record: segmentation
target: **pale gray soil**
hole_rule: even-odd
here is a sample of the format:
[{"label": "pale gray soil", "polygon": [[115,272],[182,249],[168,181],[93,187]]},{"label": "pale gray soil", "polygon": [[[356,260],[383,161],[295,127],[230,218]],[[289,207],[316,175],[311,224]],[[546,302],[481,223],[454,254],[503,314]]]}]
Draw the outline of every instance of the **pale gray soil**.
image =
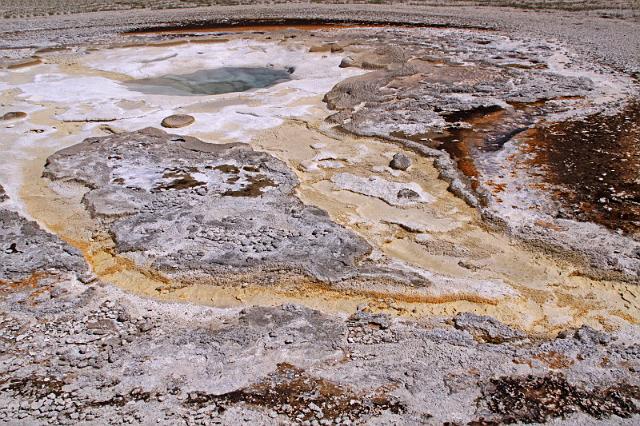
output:
[{"label": "pale gray soil", "polygon": [[414,6],[483,6],[506,7],[535,10],[554,10],[593,11],[604,15],[621,17],[636,16],[640,13],[640,5],[637,0],[592,0],[587,2],[578,0],[522,0],[518,1],[510,0],[432,0],[420,1],[398,0],[353,0],[349,1],[331,0],[299,1],[269,0],[250,1],[244,0],[129,0],[122,1],[106,0],[93,1],[85,0],[55,0],[44,2],[33,0],[1,0],[0,5],[0,11],[5,18],[15,18],[36,16],[62,15],[89,12],[99,12],[117,10],[129,10],[144,9],[151,10],[174,9],[184,9],[209,6],[252,5],[288,4],[297,3],[353,4],[374,5],[400,4]]},{"label": "pale gray soil", "polygon": [[[570,44],[583,53],[590,55],[606,64],[632,72],[640,72],[640,36],[637,1],[631,1],[622,9],[613,8],[605,10],[614,12],[623,10],[622,18],[611,19],[602,17],[603,13],[580,10],[575,12],[542,10],[535,11],[504,8],[443,5],[439,6],[393,5],[380,4],[376,6],[321,4],[254,5],[248,11],[246,6],[219,6],[194,9],[115,11],[95,13],[81,13],[65,16],[54,16],[46,18],[6,19],[2,22],[0,47],[23,48],[77,43],[89,40],[104,40],[115,32],[129,30],[141,27],[181,23],[210,21],[214,23],[236,20],[296,18],[307,19],[352,21],[355,17],[361,21],[409,22],[440,25],[486,27],[515,33],[520,36],[527,34],[537,37],[557,39]],[[32,51],[26,49],[11,53],[13,55],[30,55]]]}]

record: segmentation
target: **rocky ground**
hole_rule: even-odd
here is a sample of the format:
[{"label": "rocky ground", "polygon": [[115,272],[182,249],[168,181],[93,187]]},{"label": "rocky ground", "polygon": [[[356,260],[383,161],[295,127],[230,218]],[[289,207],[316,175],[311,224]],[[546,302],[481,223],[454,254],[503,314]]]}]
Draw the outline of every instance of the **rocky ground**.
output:
[{"label": "rocky ground", "polygon": [[[555,424],[636,424],[640,415],[640,397],[638,188],[637,57],[627,54],[637,46],[633,16],[615,22],[592,15],[583,23],[595,44],[575,45],[583,30],[566,24],[583,19],[575,15],[528,14],[498,9],[421,9],[411,20],[457,28],[318,25],[318,17],[345,18],[352,5],[329,11],[321,6],[283,10],[273,5],[252,12],[254,17],[304,16],[312,21],[264,22],[241,30],[220,19],[244,17],[241,9],[210,10],[198,19],[192,12],[139,12],[122,26],[116,12],[104,13],[105,26],[90,28],[92,16],[6,21],[5,69],[0,70],[1,156],[0,199],[0,421],[9,424],[471,424],[548,423]],[[259,66],[285,73],[289,78],[251,91],[214,95],[139,92],[137,82],[223,66],[225,70]],[[382,7],[363,11],[363,21],[403,20],[402,10]],[[605,38],[592,35],[598,25],[611,29]],[[517,34],[510,30],[525,21],[529,32]],[[132,33],[114,36],[113,31],[137,29]]]},{"label": "rocky ground", "polygon": [[[637,330],[631,328],[613,333],[598,332],[588,327],[563,332],[551,340],[531,338],[488,317],[466,313],[452,318],[405,322],[382,314],[371,314],[365,306],[350,316],[334,316],[294,305],[227,310],[161,303],[133,296],[87,275],[87,266],[75,249],[3,206],[0,215],[23,229],[18,235],[13,227],[3,226],[0,234],[2,273],[0,336],[2,348],[0,387],[0,419],[7,424],[77,424],[222,424],[253,423],[318,424],[459,423],[485,424],[547,421],[566,418],[569,423],[587,424],[606,419],[621,424],[633,424],[637,415],[639,352]],[[27,250],[29,244],[40,248]]]},{"label": "rocky ground", "polygon": [[[74,1],[56,0],[45,3],[30,0],[1,0],[0,5],[0,11],[5,18],[19,18],[35,16],[64,15],[77,13],[148,9],[154,10],[173,9],[187,9],[197,7],[223,6],[249,4],[271,5],[283,3],[310,3],[305,1],[264,0],[253,2],[245,0],[156,0],[148,1],[136,0],[120,1],[116,2],[107,0],[95,1]],[[611,1],[597,0],[586,3],[578,0],[524,0],[516,2],[509,0],[435,0],[418,2],[405,0],[355,0],[347,2],[336,0],[317,0],[313,3],[342,4],[346,3],[365,4],[395,4],[419,6],[477,6],[510,7],[537,10],[562,10],[596,12],[608,16],[622,16],[629,15],[636,16],[640,11],[640,6],[633,0],[617,0]]]}]

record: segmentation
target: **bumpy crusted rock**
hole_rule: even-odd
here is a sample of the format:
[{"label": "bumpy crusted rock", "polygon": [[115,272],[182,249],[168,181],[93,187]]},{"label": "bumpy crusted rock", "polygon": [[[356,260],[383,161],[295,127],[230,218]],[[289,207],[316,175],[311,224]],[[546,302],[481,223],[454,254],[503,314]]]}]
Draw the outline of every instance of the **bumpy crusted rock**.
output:
[{"label": "bumpy crusted rock", "polygon": [[400,153],[396,153],[393,157],[393,158],[389,165],[392,169],[401,170],[407,170],[411,165],[411,160],[406,154]]},{"label": "bumpy crusted rock", "polygon": [[8,198],[8,197],[3,187],[0,184],[0,202],[6,201]]},{"label": "bumpy crusted rock", "polygon": [[[504,155],[505,150],[513,148],[512,139],[525,140],[527,128],[539,126],[541,116],[557,121],[562,115],[585,116],[594,113],[586,105],[602,93],[602,84],[579,73],[589,69],[588,64],[575,63],[581,72],[556,67],[553,58],[553,51],[563,52],[562,48],[551,44],[512,39],[506,44],[502,37],[486,36],[481,41],[471,34],[417,36],[398,32],[365,49],[351,52],[354,66],[374,71],[341,81],[323,98],[328,107],[336,111],[328,120],[346,130],[361,136],[383,137],[432,158],[441,178],[449,183],[449,190],[480,211],[486,222],[536,246],[576,262],[588,275],[605,279],[620,279],[637,283],[640,265],[634,253],[639,242],[610,231],[576,216],[578,203],[557,198],[558,190],[539,190],[535,195],[542,200],[535,205],[551,207],[539,209],[523,206],[514,210],[511,206],[518,204],[495,196],[492,185],[521,159],[518,155]],[[606,216],[609,202],[597,195],[597,213]],[[548,182],[528,169],[521,174],[533,183]],[[587,199],[598,194],[592,186],[578,185]],[[524,190],[506,192],[509,196],[531,199],[532,195]],[[630,163],[625,163],[625,177],[637,174]],[[570,111],[565,101],[581,99],[575,105],[583,105]],[[560,218],[556,207],[562,203],[562,214],[570,220]],[[618,186],[611,184],[606,191],[619,191]],[[618,231],[614,221],[608,225],[610,230]],[[624,120],[633,124],[633,115],[627,115]],[[402,46],[395,49],[383,49],[384,45]],[[549,229],[537,223],[557,224]],[[538,212],[544,213],[545,219],[538,222]],[[556,227],[567,228],[566,232],[558,233]],[[519,222],[516,217],[530,216]],[[601,241],[596,245],[591,244],[595,238]]]},{"label": "bumpy crusted rock", "polygon": [[467,331],[480,341],[490,343],[502,343],[522,339],[526,336],[522,333],[513,329],[488,316],[482,316],[471,313],[463,313],[457,315],[453,320],[455,327],[461,330]]},{"label": "bumpy crusted rock", "polygon": [[106,221],[116,243],[117,250],[122,253],[135,253],[136,258],[176,278],[197,275],[215,276],[222,272],[261,272],[285,269],[327,281],[344,279],[355,273],[358,260],[369,252],[370,246],[358,236],[331,221],[327,213],[317,208],[304,205],[292,192],[298,182],[295,175],[284,163],[265,153],[254,151],[246,144],[208,144],[193,138],[169,135],[156,129],[147,129],[142,131],[86,140],[82,143],[58,152],[48,159],[44,176],[56,180],[81,182],[91,190],[84,196],[84,203],[93,215]]},{"label": "bumpy crusted rock", "polygon": [[57,237],[41,229],[36,222],[25,219],[16,212],[0,209],[0,281],[7,281],[11,282],[22,280],[35,273],[60,272],[76,272],[82,275],[82,278],[88,278],[87,273],[88,269],[80,252]]}]

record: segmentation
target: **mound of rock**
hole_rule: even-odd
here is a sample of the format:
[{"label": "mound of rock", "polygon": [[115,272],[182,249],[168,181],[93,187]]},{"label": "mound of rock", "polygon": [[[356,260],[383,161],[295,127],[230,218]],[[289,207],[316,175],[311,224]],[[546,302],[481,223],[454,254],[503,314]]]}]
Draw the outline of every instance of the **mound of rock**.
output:
[{"label": "mound of rock", "polygon": [[166,128],[180,128],[188,126],[194,123],[195,119],[193,116],[184,114],[178,114],[169,116],[162,120],[161,125]]},{"label": "mound of rock", "polygon": [[296,176],[284,163],[265,153],[253,151],[247,144],[208,144],[194,138],[171,135],[156,129],[145,130],[90,139],[52,155],[48,160],[44,175],[52,180],[80,182],[90,189],[82,200],[93,216],[103,220],[114,239],[118,251],[135,257],[136,261],[148,265],[177,279],[192,277],[221,277],[226,273],[256,273],[265,279],[263,272],[283,271],[310,276],[323,281],[338,281],[356,273],[358,260],[370,252],[370,246],[357,235],[334,223],[323,210],[303,204],[292,192],[298,182]]}]

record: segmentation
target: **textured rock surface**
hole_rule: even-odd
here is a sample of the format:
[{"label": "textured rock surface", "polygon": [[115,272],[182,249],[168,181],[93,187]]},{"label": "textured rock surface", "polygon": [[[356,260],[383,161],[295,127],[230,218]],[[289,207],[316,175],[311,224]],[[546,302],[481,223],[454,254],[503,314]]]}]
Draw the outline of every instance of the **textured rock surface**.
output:
[{"label": "textured rock surface", "polygon": [[84,197],[84,204],[94,215],[107,221],[119,252],[135,254],[138,263],[151,264],[154,269],[182,278],[201,275],[215,277],[217,273],[237,271],[247,273],[278,270],[282,267],[324,281],[335,281],[350,277],[357,271],[357,261],[369,252],[370,247],[364,240],[331,221],[327,214],[319,209],[304,205],[292,194],[298,180],[284,163],[267,154],[254,151],[246,144],[217,145],[205,143],[193,138],[169,135],[154,128],[134,133],[125,133],[87,141],[56,153],[48,159],[45,176],[55,181],[77,181],[91,189]]},{"label": "textured rock surface", "polygon": [[346,173],[340,173],[333,177],[332,182],[340,189],[375,197],[380,199],[391,205],[403,206],[419,203],[428,203],[433,201],[433,197],[425,191],[416,183],[401,183],[389,181],[379,177],[366,178]]},{"label": "textured rock surface", "polygon": [[[0,286],[0,378],[0,422],[9,423],[104,424],[106,418],[110,424],[236,424],[243,421],[253,424],[312,424],[330,421],[337,424],[442,423],[495,422],[502,423],[562,420],[568,424],[590,424],[600,421],[631,425],[638,422],[638,377],[633,372],[640,368],[636,335],[598,333],[591,329],[569,330],[557,339],[522,340],[518,331],[478,316],[456,317],[457,329],[436,320],[419,324],[361,310],[346,319],[291,305],[224,311],[181,304],[163,304],[138,298],[98,283],[87,286],[69,281],[41,277],[24,286]],[[478,330],[499,339],[488,343],[476,338]]]},{"label": "textured rock surface", "polygon": [[[590,66],[553,44],[467,32],[451,32],[421,36],[410,31],[397,30],[380,35],[380,40],[352,52],[353,65],[371,72],[339,82],[324,98],[329,108],[338,111],[328,119],[341,128],[362,136],[382,136],[426,156],[434,157],[442,179],[450,183],[450,191],[477,207],[489,223],[541,248],[580,262],[591,269],[590,275],[636,282],[640,272],[640,259],[635,254],[639,248],[636,206],[628,203],[616,213],[615,220],[601,221],[607,228],[593,225],[582,217],[598,207],[603,218],[609,217],[608,197],[634,191],[620,191],[635,184],[628,177],[599,189],[596,184],[573,184],[574,200],[600,200],[590,204],[558,198],[557,194],[568,189],[544,177],[549,169],[559,168],[564,176],[576,169],[585,176],[591,171],[581,162],[593,164],[593,159],[578,157],[555,161],[552,154],[537,154],[535,162],[526,159],[537,153],[539,141],[526,139],[545,121],[575,120],[576,126],[597,111],[608,117],[619,112],[637,94],[628,78],[611,72],[612,84],[619,86],[619,93],[614,93],[594,75]],[[614,128],[592,142],[614,135],[621,140],[638,140],[638,130],[632,126],[634,114],[616,118],[616,129],[625,131],[618,136]],[[625,158],[635,158],[635,148],[602,142],[605,149]],[[566,151],[598,129],[594,124],[594,129],[570,132],[577,140],[564,143]],[[634,162],[623,162],[621,176],[636,176],[637,168]],[[604,176],[613,173],[606,164],[617,160],[603,161]],[[590,243],[595,237],[601,242],[596,248]],[[617,225],[622,219],[624,232],[618,232]],[[612,192],[603,199],[603,190]]]},{"label": "textured rock surface", "polygon": [[[304,286],[303,303],[318,303],[323,312],[292,305],[257,307],[218,309],[183,303],[161,303],[123,292],[108,282],[77,283],[87,269],[76,251],[16,213],[0,210],[1,241],[22,243],[6,245],[9,282],[0,282],[0,423],[15,424],[347,424],[504,424],[509,423],[638,424],[640,350],[635,305],[637,286],[584,278],[580,269],[562,268],[536,251],[515,251],[505,237],[458,224],[460,217],[447,213],[468,208],[447,194],[429,160],[411,153],[414,165],[402,174],[385,166],[398,147],[368,138],[331,139],[309,129],[317,122],[292,126],[292,134],[273,130],[277,158],[301,160],[298,176],[273,157],[240,144],[213,145],[152,130],[87,141],[52,156],[42,186],[33,185],[49,152],[36,162],[37,171],[19,189],[11,179],[11,193],[23,199],[2,206],[28,208],[42,196],[40,221],[68,206],[72,220],[52,229],[79,228],[88,240],[73,241],[110,278],[120,274],[119,284],[137,279],[131,264],[159,269],[173,277],[243,275],[248,260],[259,269],[250,280],[275,293],[287,283],[263,272],[280,268],[333,282],[359,274],[354,286]],[[335,42],[347,54],[354,56],[352,65],[371,72],[364,81],[348,82],[372,92],[372,106],[381,101],[375,91],[404,96],[388,122],[382,107],[367,125],[413,131],[429,123],[460,138],[473,127],[486,134],[489,147],[496,148],[531,121],[527,114],[493,96],[507,74],[524,98],[547,94],[549,85],[574,93],[590,85],[573,78],[542,78],[546,43],[533,42],[524,48],[489,32],[434,31],[439,38],[418,37],[420,56],[385,46],[371,50],[368,43],[407,44],[408,29],[383,28],[360,46],[312,37],[329,58]],[[434,285],[452,291],[443,295],[421,292],[425,277],[376,293],[383,258],[378,249],[426,259],[422,273],[433,271],[479,279],[463,281],[429,275]],[[483,193],[456,170],[455,153],[427,146],[437,135],[387,135],[431,157],[457,193],[483,200]],[[589,253],[601,251],[594,269],[623,268],[633,272],[634,263],[609,263],[638,251],[624,239],[601,242],[595,229],[585,227],[585,237],[575,245]],[[339,197],[341,209],[326,207],[332,217],[362,233],[374,247],[366,268],[357,263],[370,246],[294,196],[293,189],[306,202],[318,194]],[[410,92],[431,79],[434,87],[414,92],[452,108],[417,116]],[[346,91],[333,101],[347,106],[332,121],[349,126],[349,114],[371,114]],[[540,245],[553,238],[563,245],[568,238],[556,222],[541,226],[530,221],[532,236],[545,229]],[[23,131],[39,147],[23,154],[53,146],[34,136],[25,122],[14,122],[18,148],[24,149]],[[571,111],[574,100],[553,100],[544,114]],[[510,119],[483,130],[481,121],[505,113]],[[214,297],[198,301],[224,306],[206,286],[194,286],[194,290]],[[35,45],[33,32],[20,32],[8,38]],[[300,173],[309,159],[324,180]],[[340,297],[360,297],[358,308],[340,306]],[[286,31],[279,43],[298,42],[306,36]],[[102,260],[116,253],[126,258],[125,267]],[[507,301],[491,299],[505,289],[517,289]],[[624,21],[601,20],[602,28],[624,27]],[[575,324],[597,315],[596,329]],[[99,250],[104,235],[115,239],[115,246]],[[233,294],[240,300],[252,289],[239,286]],[[77,124],[49,123],[73,133]],[[485,103],[465,97],[468,91],[477,91]],[[29,116],[29,124],[55,108],[44,110]],[[590,21],[577,16],[576,34]],[[371,229],[390,231],[377,240]],[[487,13],[472,7],[476,21]],[[593,31],[601,39],[610,39],[607,31]],[[23,158],[9,152],[7,164]],[[492,263],[494,258],[510,258],[512,263]],[[201,121],[186,131],[202,132]],[[487,74],[496,67],[496,86]],[[610,292],[625,302],[611,304]],[[398,270],[389,268],[388,278],[398,277]],[[59,36],[74,37],[66,27]],[[366,298],[356,291],[374,290]],[[157,124],[166,112],[148,121]],[[525,13],[524,21],[540,16]],[[489,152],[487,164],[496,164]]]},{"label": "textured rock surface", "polygon": [[393,169],[400,170],[407,170],[411,165],[411,160],[407,155],[400,153],[396,153],[393,157],[392,161],[391,161],[389,166]]},{"label": "textured rock surface", "polygon": [[[15,212],[0,208],[0,282],[15,282],[29,278],[32,273],[52,274],[72,272],[80,273],[83,279],[89,279],[88,268],[80,252],[53,235],[42,230],[37,223],[26,219]],[[0,202],[3,193],[0,189]]]}]

